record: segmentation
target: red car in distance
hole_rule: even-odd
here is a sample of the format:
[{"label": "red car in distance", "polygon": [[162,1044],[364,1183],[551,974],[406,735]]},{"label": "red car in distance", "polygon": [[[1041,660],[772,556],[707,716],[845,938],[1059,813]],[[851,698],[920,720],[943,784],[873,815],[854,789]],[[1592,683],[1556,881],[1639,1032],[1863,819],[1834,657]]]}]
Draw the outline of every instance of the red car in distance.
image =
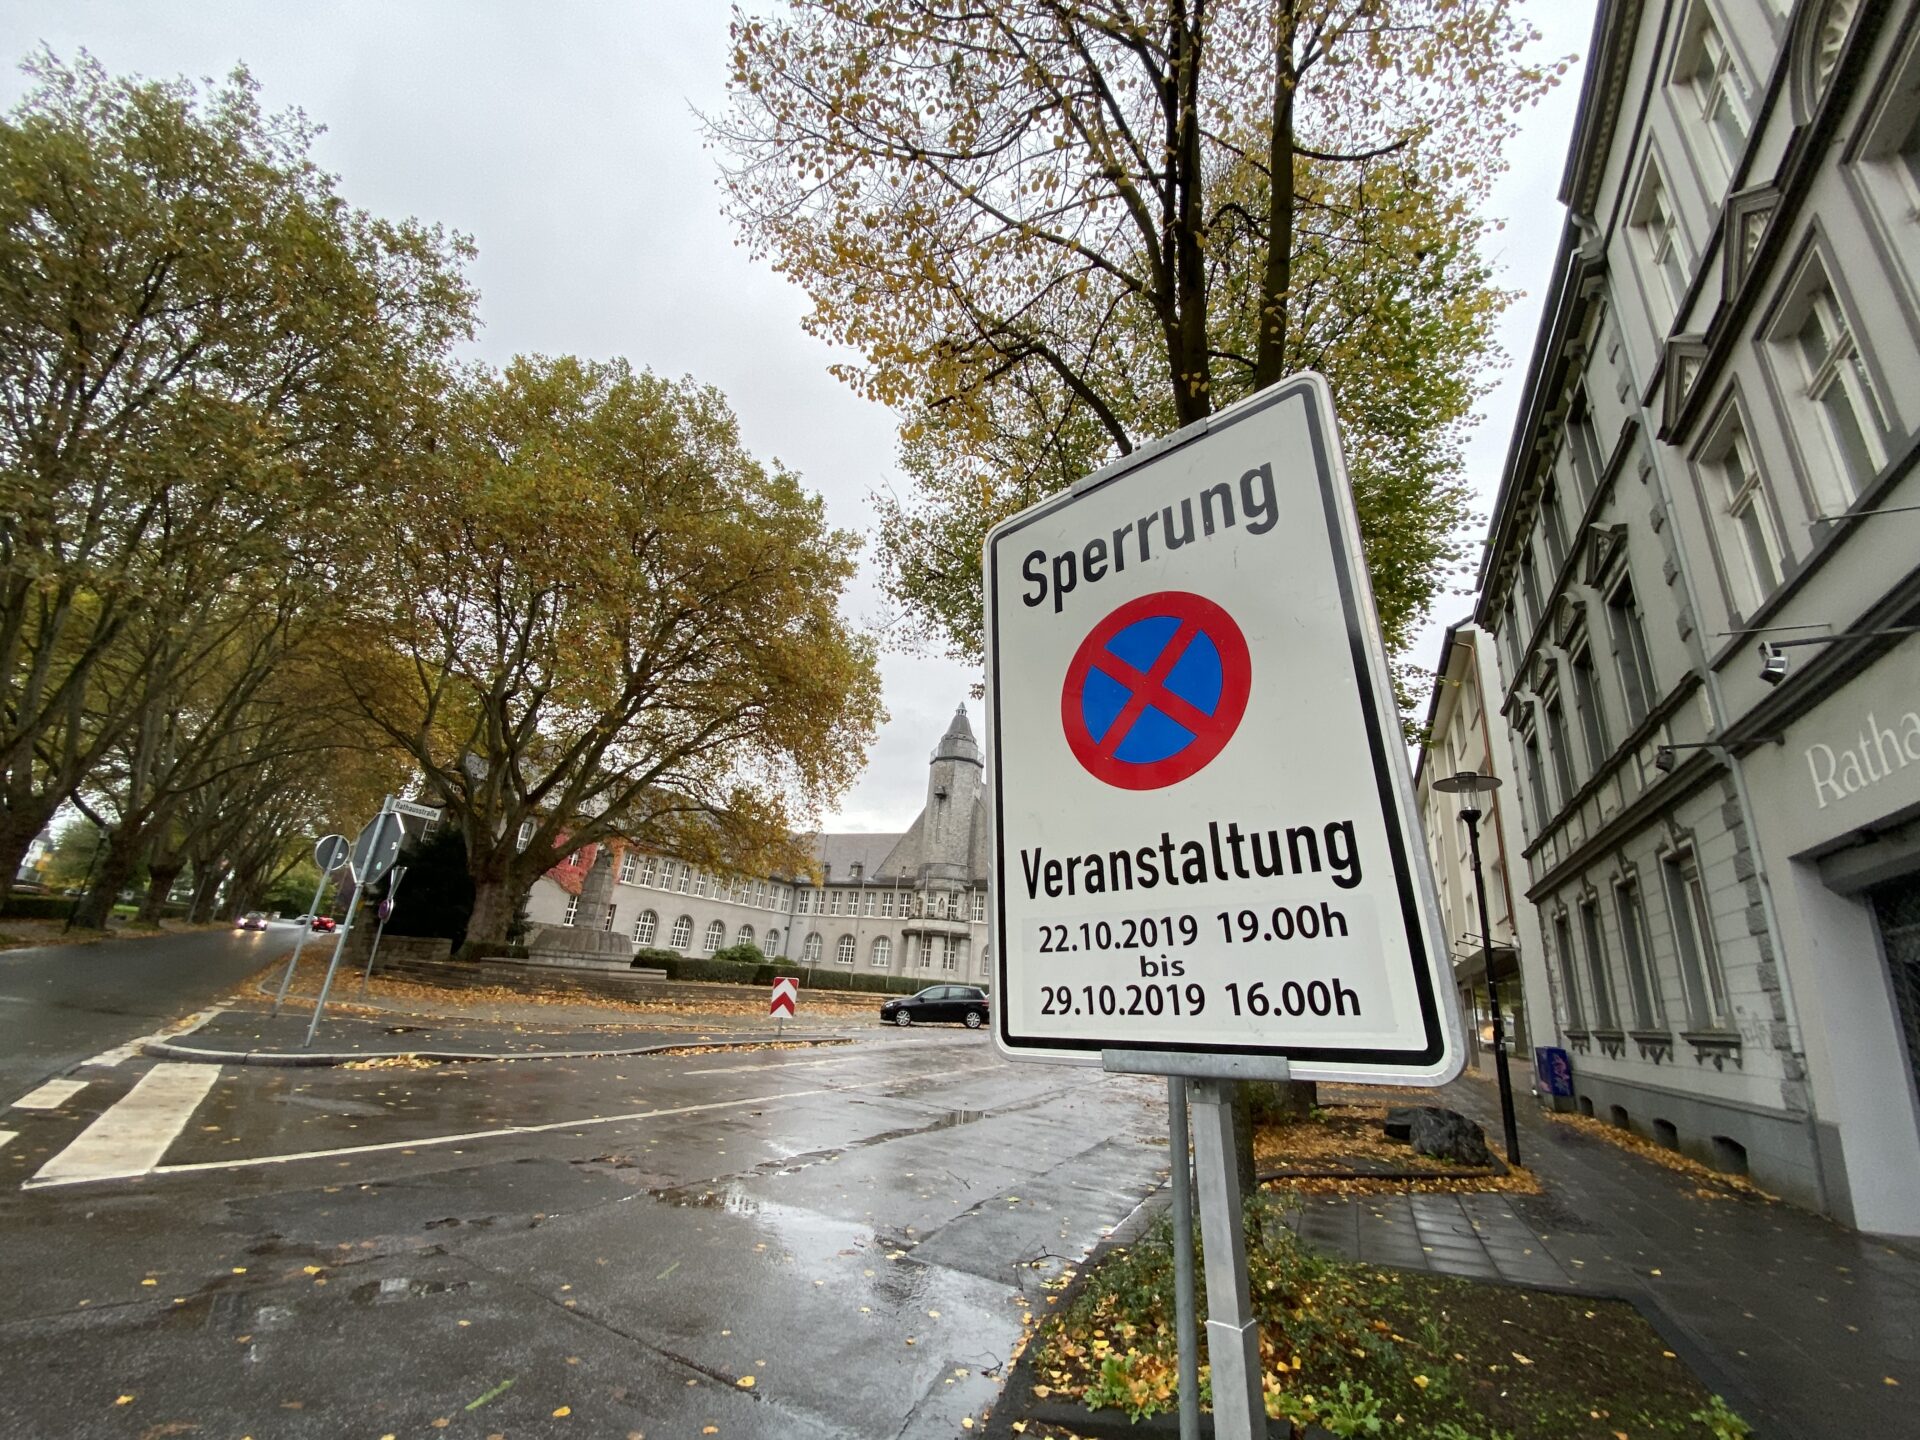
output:
[{"label": "red car in distance", "polygon": [[338,924],[332,916],[314,916],[311,923],[311,930],[317,932],[332,932],[336,930]]}]

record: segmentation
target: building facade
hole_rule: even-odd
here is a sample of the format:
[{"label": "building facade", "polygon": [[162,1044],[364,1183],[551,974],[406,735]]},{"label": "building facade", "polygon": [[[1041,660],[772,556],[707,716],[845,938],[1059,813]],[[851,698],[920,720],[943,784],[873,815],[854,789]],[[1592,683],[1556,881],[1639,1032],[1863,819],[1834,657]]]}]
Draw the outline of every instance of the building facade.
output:
[{"label": "building facade", "polygon": [[580,886],[599,849],[588,845],[534,883],[527,906],[530,920],[551,925],[596,924],[629,933],[634,947],[667,949],[702,957],[744,942],[807,967],[850,969],[987,985],[991,977],[987,919],[988,836],[981,751],[962,705],[930,757],[925,806],[904,834],[816,834],[811,840],[815,872],[802,877],[721,875],[669,856],[615,845],[613,899],[604,916],[580,915]]},{"label": "building facade", "polygon": [[[1470,802],[1481,811],[1478,827],[1488,910],[1492,972],[1498,986],[1509,1054],[1527,1061],[1534,1034],[1554,1035],[1551,1012],[1543,1001],[1537,1018],[1529,999],[1541,988],[1524,985],[1521,955],[1536,956],[1541,948],[1537,913],[1514,882],[1514,862],[1522,832],[1518,794],[1505,723],[1498,712],[1503,693],[1490,635],[1467,620],[1445,631],[1414,782],[1461,1012],[1466,1021],[1469,1064],[1478,1065],[1491,1057],[1491,1019],[1486,982],[1489,951],[1481,931],[1468,831],[1460,816]],[[1464,771],[1494,776],[1502,785],[1489,796],[1473,797],[1436,791],[1432,782]]]},{"label": "building facade", "polygon": [[1603,0],[1561,194],[1569,214],[1493,519],[1476,620],[1495,636],[1525,835],[1523,882],[1545,942],[1526,967],[1572,1060],[1580,1106],[1867,1230],[1920,1232],[1920,636],[1920,531],[1920,6],[1858,0]]}]

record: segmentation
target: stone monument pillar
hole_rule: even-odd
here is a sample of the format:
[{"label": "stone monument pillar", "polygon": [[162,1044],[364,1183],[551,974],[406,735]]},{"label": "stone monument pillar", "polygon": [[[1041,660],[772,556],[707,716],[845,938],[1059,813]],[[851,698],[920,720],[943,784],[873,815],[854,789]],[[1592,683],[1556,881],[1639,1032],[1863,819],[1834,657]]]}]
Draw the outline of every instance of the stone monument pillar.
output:
[{"label": "stone monument pillar", "polygon": [[605,930],[613,883],[612,848],[602,843],[582,885],[573,926],[534,924],[528,943],[529,955],[533,961],[561,965],[616,965],[623,969],[631,964],[632,943],[627,934]]}]

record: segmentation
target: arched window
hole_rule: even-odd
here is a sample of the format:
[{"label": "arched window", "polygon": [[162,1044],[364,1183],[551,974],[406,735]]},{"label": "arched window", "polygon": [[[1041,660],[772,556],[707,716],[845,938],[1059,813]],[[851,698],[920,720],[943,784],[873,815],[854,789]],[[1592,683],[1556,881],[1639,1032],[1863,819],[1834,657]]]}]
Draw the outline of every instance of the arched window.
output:
[{"label": "arched window", "polygon": [[657,933],[658,918],[655,911],[648,909],[642,911],[636,920],[633,933],[633,940],[637,946],[652,946]]},{"label": "arched window", "polygon": [[891,939],[882,935],[874,940],[871,949],[871,963],[874,969],[889,969],[891,958]]},{"label": "arched window", "polygon": [[781,931],[777,928],[770,928],[767,934],[763,952],[769,955],[778,955],[781,942]]},{"label": "arched window", "polygon": [[806,936],[803,946],[802,959],[809,964],[816,964],[821,957],[823,946],[822,938],[818,932],[811,932]]},{"label": "arched window", "polygon": [[690,945],[693,931],[693,921],[690,915],[681,915],[674,923],[669,942],[671,948],[683,950]]},{"label": "arched window", "polygon": [[755,942],[755,934],[754,927],[749,924],[742,924],[737,931],[735,941],[736,945],[747,945]]},{"label": "arched window", "polygon": [[723,947],[725,943],[725,927],[722,921],[715,919],[705,929],[703,940],[703,953],[711,954]]},{"label": "arched window", "polygon": [[843,965],[852,965],[855,959],[856,951],[856,943],[854,937],[850,934],[843,934],[838,940],[836,950],[836,962]]}]

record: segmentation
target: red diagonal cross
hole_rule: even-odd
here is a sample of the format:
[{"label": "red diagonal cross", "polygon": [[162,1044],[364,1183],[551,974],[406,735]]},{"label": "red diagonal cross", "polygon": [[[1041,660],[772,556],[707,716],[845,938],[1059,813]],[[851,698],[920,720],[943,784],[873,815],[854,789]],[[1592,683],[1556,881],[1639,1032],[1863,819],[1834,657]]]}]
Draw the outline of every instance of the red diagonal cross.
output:
[{"label": "red diagonal cross", "polygon": [[1213,718],[1165,687],[1166,680],[1200,629],[1193,620],[1184,620],[1156,658],[1149,672],[1144,674],[1103,647],[1089,663],[1131,691],[1131,695],[1099,743],[1099,751],[1112,756],[1146,708],[1152,706],[1197,736]]}]

